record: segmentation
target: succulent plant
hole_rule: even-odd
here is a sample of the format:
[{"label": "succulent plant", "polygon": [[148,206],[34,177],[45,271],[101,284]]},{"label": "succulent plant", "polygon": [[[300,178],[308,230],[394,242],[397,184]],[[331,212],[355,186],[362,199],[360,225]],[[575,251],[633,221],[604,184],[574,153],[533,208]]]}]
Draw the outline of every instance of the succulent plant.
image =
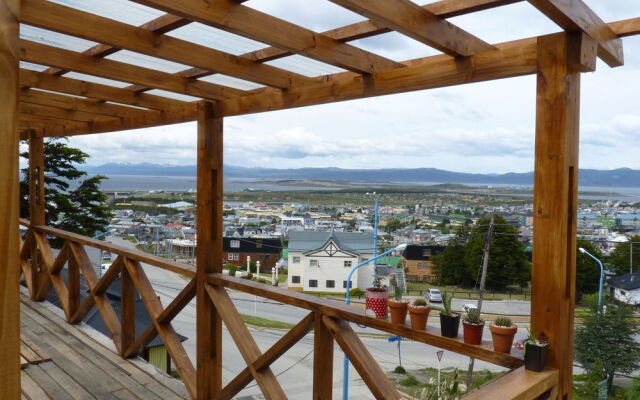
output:
[{"label": "succulent plant", "polygon": [[417,298],[419,299],[415,299],[412,304],[415,307],[425,307],[427,306],[427,302],[426,300],[422,298]]},{"label": "succulent plant", "polygon": [[476,325],[480,325],[484,322],[480,316],[480,313],[477,308],[470,308],[464,318],[464,319],[467,323]]},{"label": "succulent plant", "polygon": [[512,322],[510,318],[506,317],[497,317],[494,322],[494,325],[502,327],[510,327],[512,326]]}]

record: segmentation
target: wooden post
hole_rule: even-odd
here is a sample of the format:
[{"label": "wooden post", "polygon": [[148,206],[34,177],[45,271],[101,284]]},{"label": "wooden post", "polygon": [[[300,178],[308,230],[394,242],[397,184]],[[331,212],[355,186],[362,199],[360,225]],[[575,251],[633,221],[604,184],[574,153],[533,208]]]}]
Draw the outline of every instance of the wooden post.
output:
[{"label": "wooden post", "polygon": [[559,369],[558,399],[571,399],[575,297],[576,209],[578,180],[579,104],[580,90],[580,74],[569,58],[570,46],[576,43],[564,33],[538,37],[537,103],[534,184],[534,219],[531,324],[535,333],[545,335],[549,342],[547,367]]},{"label": "wooden post", "polygon": [[19,278],[20,274],[19,245],[19,165],[18,161],[19,147],[18,99],[19,21],[20,0],[0,0],[0,99],[0,172],[1,188],[0,193],[0,372],[0,399],[19,399],[21,395],[20,380],[20,343]]},{"label": "wooden post", "polygon": [[216,104],[207,101],[198,103],[197,170],[197,272],[197,400],[208,400],[222,390],[222,338],[221,319],[206,291],[206,274],[214,272],[222,272],[222,240],[223,156],[223,130],[221,113],[218,112]]},{"label": "wooden post", "polygon": [[321,313],[316,313],[314,324],[314,350],[313,373],[313,400],[331,399],[333,386],[333,360],[334,344],[333,337],[330,330],[324,324]]},{"label": "wooden post", "polygon": [[126,357],[127,350],[128,350],[135,340],[135,330],[136,326],[135,321],[135,288],[130,274],[127,268],[122,268],[120,285],[121,287],[121,334],[119,348],[119,352],[122,357]]},{"label": "wooden post", "polygon": [[[45,224],[44,159],[44,139],[37,131],[33,129],[29,131],[29,175],[28,179],[29,191],[29,218],[32,225],[43,225]],[[40,281],[46,279],[46,273],[41,273],[42,262],[36,246],[32,246],[31,251],[31,280],[32,284],[31,297],[32,300],[44,300],[37,297],[40,290]]]}]

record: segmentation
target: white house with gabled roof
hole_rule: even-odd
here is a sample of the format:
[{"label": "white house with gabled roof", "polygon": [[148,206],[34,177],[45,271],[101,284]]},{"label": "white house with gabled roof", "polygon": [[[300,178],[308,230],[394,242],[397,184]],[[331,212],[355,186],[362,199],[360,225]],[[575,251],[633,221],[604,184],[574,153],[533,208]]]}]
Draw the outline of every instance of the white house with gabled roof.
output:
[{"label": "white house with gabled roof", "polygon": [[[293,290],[344,293],[350,268],[373,256],[373,235],[369,233],[356,232],[312,231],[289,231],[288,265],[288,288]],[[364,291],[371,283],[373,267],[368,265],[357,270],[352,277],[351,287],[360,289]]]}]

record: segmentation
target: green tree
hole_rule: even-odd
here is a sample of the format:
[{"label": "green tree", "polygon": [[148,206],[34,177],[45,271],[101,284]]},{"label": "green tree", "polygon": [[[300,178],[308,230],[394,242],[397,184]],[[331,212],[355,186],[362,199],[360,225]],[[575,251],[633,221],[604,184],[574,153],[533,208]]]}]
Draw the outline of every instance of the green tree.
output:
[{"label": "green tree", "polygon": [[[504,290],[507,286],[514,285],[525,286],[530,279],[530,264],[526,256],[524,246],[518,239],[519,235],[517,229],[500,216],[496,216],[490,250],[486,282],[486,288],[492,290]],[[478,220],[465,247],[465,263],[467,267],[467,273],[465,282],[467,286],[473,286],[479,278],[482,261],[485,238],[488,232],[490,219],[485,217]]]},{"label": "green tree", "polygon": [[459,285],[464,279],[466,275],[466,266],[464,260],[464,240],[459,236],[449,241],[445,249],[434,257],[435,270],[437,274],[439,283],[441,285]]},{"label": "green tree", "polygon": [[597,291],[599,286],[600,268],[597,262],[587,255],[580,252],[577,248],[583,248],[597,258],[602,259],[602,255],[600,249],[594,244],[588,241],[579,239],[577,242],[576,255],[576,301],[580,301],[583,295],[593,293]]},{"label": "green tree", "polygon": [[635,337],[639,332],[637,324],[633,318],[633,312],[630,307],[623,305],[607,304],[603,312],[598,312],[597,304],[592,304],[589,313],[582,318],[582,324],[576,329],[575,342],[575,360],[587,369],[593,369],[601,364],[602,372],[607,377],[609,391],[611,394],[613,378],[616,373],[629,374],[640,368],[640,343],[636,342]]},{"label": "green tree", "polygon": [[[108,223],[111,213],[107,203],[107,197],[100,189],[100,183],[107,177],[99,175],[88,177],[86,172],[79,170],[77,166],[85,163],[89,155],[79,149],[68,146],[65,138],[53,138],[45,141],[44,146],[45,194],[45,218],[46,224],[53,227],[88,236],[92,236],[99,232],[104,231]],[[24,168],[22,172],[21,188],[21,217],[29,218],[28,173],[28,169]],[[28,158],[28,153],[21,153],[22,157]],[[60,245],[55,240],[53,246]]]},{"label": "green tree", "polygon": [[619,275],[630,272],[631,258],[633,258],[633,271],[635,272],[640,269],[640,236],[635,235],[630,238],[631,245],[629,242],[619,243],[612,252],[608,261],[610,262],[609,269]]}]

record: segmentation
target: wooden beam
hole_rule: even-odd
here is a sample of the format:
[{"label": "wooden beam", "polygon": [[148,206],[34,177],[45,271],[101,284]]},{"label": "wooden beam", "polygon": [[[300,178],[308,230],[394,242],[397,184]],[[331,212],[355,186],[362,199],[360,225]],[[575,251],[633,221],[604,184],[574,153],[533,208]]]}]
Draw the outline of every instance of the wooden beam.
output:
[{"label": "wooden beam", "polygon": [[122,268],[120,283],[121,295],[121,334],[120,355],[124,357],[129,348],[135,340],[136,332],[136,312],[135,295],[136,293],[134,284],[128,268]]},{"label": "wooden beam", "polygon": [[134,0],[135,2],[155,8],[246,37],[333,65],[359,73],[369,73],[401,67],[402,64],[344,43],[302,27],[239,4],[232,0],[219,0],[212,4],[198,0],[185,0],[178,2],[170,0]]},{"label": "wooden beam", "polygon": [[0,104],[0,178],[3,188],[0,192],[0,252],[0,361],[0,398],[15,399],[20,398],[20,338],[19,283],[20,269],[19,248],[20,240],[18,227],[19,211],[19,166],[18,161],[19,147],[18,94],[19,26],[20,0],[0,0],[0,77],[0,96],[3,100]]},{"label": "wooden beam", "polygon": [[107,59],[97,59],[91,56],[26,40],[20,40],[20,47],[21,60],[38,64],[60,68],[119,81],[140,84],[155,88],[188,95],[210,99],[219,99],[242,95],[243,91],[202,81],[194,81],[164,72]]},{"label": "wooden beam", "polygon": [[197,321],[197,400],[208,400],[219,394],[222,388],[222,333],[221,318],[206,291],[208,273],[223,272],[221,263],[223,246],[222,218],[223,188],[223,120],[217,104],[209,102],[199,102],[198,107],[197,162],[197,219],[196,223],[197,235],[197,271],[196,275]]},{"label": "wooden beam", "polygon": [[[34,130],[29,131],[29,219],[38,224],[45,224],[45,190],[44,171],[45,167],[44,154],[44,139]],[[31,290],[30,292],[32,300],[36,300],[36,295],[38,291],[38,285],[42,268],[42,263],[36,246],[30,246],[30,255],[31,265],[30,272]],[[29,238],[33,239],[32,234]]]},{"label": "wooden beam", "polygon": [[48,118],[80,122],[99,122],[101,121],[106,122],[110,121],[115,122],[120,122],[120,117],[106,116],[102,114],[98,114],[70,109],[59,108],[34,104],[24,103],[20,103],[20,111],[22,115],[26,114],[40,116],[44,118]]},{"label": "wooden beam", "polygon": [[45,90],[85,97],[105,101],[109,101],[157,110],[174,109],[179,109],[184,108],[194,110],[195,107],[186,102],[149,94],[140,94],[124,89],[106,85],[74,79],[66,77],[60,77],[25,69],[20,69],[20,85],[23,87],[33,87]]},{"label": "wooden beam", "polygon": [[312,398],[315,400],[332,399],[333,395],[333,379],[334,343],[332,334],[323,321],[321,312],[315,315],[314,338],[313,380],[313,394]]},{"label": "wooden beam", "polygon": [[537,84],[536,129],[534,182],[534,240],[532,276],[531,326],[534,332],[545,335],[549,342],[547,367],[559,370],[559,399],[570,398],[572,390],[573,350],[575,294],[576,216],[577,206],[579,126],[580,73],[569,62],[569,40],[566,34],[562,33],[538,38],[539,53]]},{"label": "wooden beam", "polygon": [[624,62],[622,42],[608,25],[590,8],[581,0],[529,0],[529,2],[562,28],[569,32],[574,32],[581,31],[586,33],[598,42],[598,56],[611,67],[621,66]]},{"label": "wooden beam", "polygon": [[[466,394],[463,399],[468,400],[503,399],[516,400],[539,400],[544,393],[555,387],[558,381],[558,370],[545,370],[541,372],[534,372],[526,370],[524,367],[513,370]],[[542,398],[555,399],[552,397],[542,397]]]},{"label": "wooden beam", "polygon": [[388,0],[384,1],[368,0],[331,0],[332,2],[364,16],[371,20],[452,56],[468,56],[478,53],[495,49],[494,47],[445,20],[438,17],[410,0]]},{"label": "wooden beam", "polygon": [[613,22],[608,24],[609,26],[619,38],[624,37],[632,36],[640,34],[640,17],[638,18],[634,18]]},{"label": "wooden beam", "polygon": [[164,59],[201,68],[212,73],[221,73],[265,85],[286,89],[295,84],[303,84],[311,79],[304,76],[264,64],[260,64],[250,60],[170,36],[163,35],[116,21],[43,0],[24,0],[22,4],[21,17],[22,22],[42,28],[99,42]]},{"label": "wooden beam", "polygon": [[292,89],[282,92],[266,91],[243,97],[221,101],[224,116],[238,115],[298,107],[398,93],[442,87],[532,74],[536,72],[536,43],[535,38],[495,46],[499,49],[460,59],[443,56],[436,56],[426,59],[415,65],[365,76],[347,76],[343,78],[329,79],[315,85]]}]

